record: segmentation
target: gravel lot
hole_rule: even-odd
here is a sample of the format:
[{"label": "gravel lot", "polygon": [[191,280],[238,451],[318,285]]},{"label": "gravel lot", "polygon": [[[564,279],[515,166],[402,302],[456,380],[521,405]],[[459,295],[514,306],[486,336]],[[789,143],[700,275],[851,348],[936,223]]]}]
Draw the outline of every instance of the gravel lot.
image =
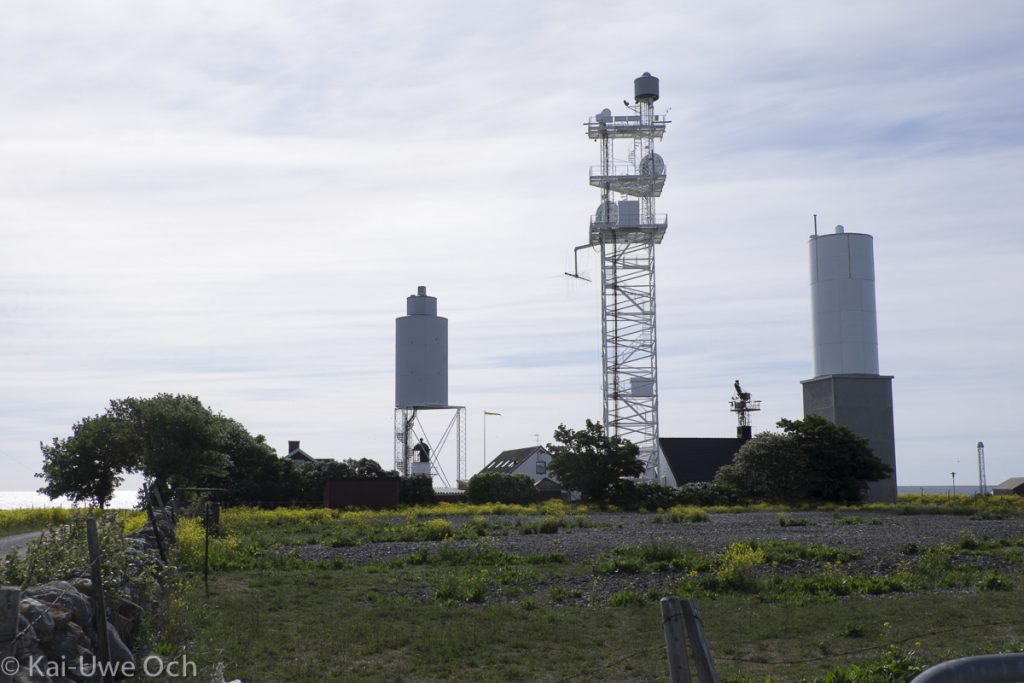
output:
[{"label": "gravel lot", "polygon": [[[812,544],[823,544],[860,551],[864,556],[850,565],[852,571],[876,571],[891,568],[903,558],[898,549],[905,543],[915,542],[922,546],[955,541],[963,534],[1001,538],[1024,536],[1024,519],[974,520],[962,516],[944,515],[904,515],[863,513],[841,515],[880,522],[837,526],[832,512],[793,512],[785,514],[788,518],[810,520],[811,526],[782,527],[779,523],[779,514],[774,512],[712,514],[708,522],[656,524],[654,514],[588,513],[587,520],[597,526],[590,528],[561,529],[557,534],[523,535],[513,528],[508,535],[453,541],[457,546],[486,543],[496,548],[525,555],[549,552],[562,552],[573,562],[588,560],[615,547],[650,542],[667,542],[701,550],[720,551],[735,541],[760,540],[781,540]],[[335,548],[310,545],[295,548],[305,560],[341,559],[359,564],[398,559],[424,548],[437,548],[437,542],[387,542]],[[492,516],[489,521],[514,525],[517,518]],[[455,526],[465,520],[450,518]]]}]

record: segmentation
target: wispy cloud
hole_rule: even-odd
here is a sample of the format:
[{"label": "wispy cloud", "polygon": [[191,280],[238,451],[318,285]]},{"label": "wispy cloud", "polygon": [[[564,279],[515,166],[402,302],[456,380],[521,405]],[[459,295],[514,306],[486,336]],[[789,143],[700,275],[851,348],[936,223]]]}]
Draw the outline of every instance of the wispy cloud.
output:
[{"label": "wispy cloud", "polygon": [[[39,444],[120,396],[172,391],[194,393],[278,445],[298,437],[316,455],[391,457],[393,321],[417,285],[426,284],[451,322],[451,399],[469,407],[471,464],[482,455],[480,412],[501,410],[488,424],[488,452],[548,439],[554,426],[600,415],[598,288],[562,278],[599,197],[585,179],[598,154],[578,124],[631,94],[631,79],[646,69],[659,76],[673,123],[659,151],[668,162],[669,180],[658,210],[670,214],[669,234],[657,253],[662,434],[730,434],[727,400],[736,377],[765,402],[758,427],[801,412],[799,382],[811,373],[806,250],[812,215],[875,235],[882,370],[895,375],[899,477],[908,483],[936,483],[934,465],[968,457],[979,438],[988,444],[990,480],[1015,475],[1014,392],[1024,378],[1024,311],[1012,294],[1024,256],[1018,189],[1024,184],[1024,50],[1017,36],[1024,10],[1018,2],[987,2],[984,11],[957,2],[769,3],[722,2],[702,7],[611,3],[226,2],[213,5],[154,1],[145,10],[114,0],[75,5],[45,1],[10,5],[0,26],[0,61],[8,65],[0,98],[0,342],[0,463],[7,488],[34,488]],[[582,266],[596,277],[597,260],[584,252]]]}]

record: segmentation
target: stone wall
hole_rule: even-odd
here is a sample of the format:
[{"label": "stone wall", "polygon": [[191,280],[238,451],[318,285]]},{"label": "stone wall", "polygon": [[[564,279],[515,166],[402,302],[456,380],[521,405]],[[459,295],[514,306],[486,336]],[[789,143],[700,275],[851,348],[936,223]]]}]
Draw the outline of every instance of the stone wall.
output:
[{"label": "stone wall", "polygon": [[[17,638],[14,643],[13,654],[20,664],[20,671],[11,678],[18,683],[82,683],[102,680],[102,675],[94,667],[99,658],[98,650],[95,590],[87,567],[73,577],[27,588],[22,591]],[[147,576],[146,566],[156,562],[158,578],[162,573],[163,563],[156,557],[157,543],[151,526],[147,523],[143,529],[131,535],[126,559],[137,582],[115,587],[104,587],[110,660],[122,673],[140,667],[133,652],[145,614],[154,608],[160,597],[159,583],[156,590],[141,577]],[[154,511],[165,548],[175,535],[171,509]]]}]

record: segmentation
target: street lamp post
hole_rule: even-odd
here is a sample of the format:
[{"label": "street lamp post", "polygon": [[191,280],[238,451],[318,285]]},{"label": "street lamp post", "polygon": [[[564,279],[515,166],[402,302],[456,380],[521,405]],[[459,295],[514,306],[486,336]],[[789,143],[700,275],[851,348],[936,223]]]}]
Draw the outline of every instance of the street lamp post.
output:
[{"label": "street lamp post", "polygon": [[485,411],[483,413],[483,466],[486,467],[487,463],[487,447],[486,432],[487,416],[501,416],[501,413]]}]

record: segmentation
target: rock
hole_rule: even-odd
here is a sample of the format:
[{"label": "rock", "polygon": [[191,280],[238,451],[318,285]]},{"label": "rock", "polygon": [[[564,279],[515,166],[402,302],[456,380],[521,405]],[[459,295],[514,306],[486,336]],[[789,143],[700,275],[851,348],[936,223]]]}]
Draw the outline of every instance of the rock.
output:
[{"label": "rock", "polygon": [[127,599],[118,599],[111,606],[112,622],[117,628],[123,639],[127,643],[131,643],[134,639],[142,620],[143,608],[139,605]]},{"label": "rock", "polygon": [[78,578],[72,581],[72,585],[80,592],[85,595],[91,597],[95,597],[94,587],[91,579],[87,578]]},{"label": "rock", "polygon": [[[73,660],[73,664],[69,663],[68,670],[69,676],[75,681],[81,683],[97,680],[98,674],[92,664],[97,661],[95,655],[87,648],[79,646]],[[79,663],[84,664],[84,670],[79,670]]]},{"label": "rock", "polygon": [[64,581],[55,581],[27,589],[23,594],[36,599],[48,605],[52,603],[58,604],[72,611],[72,620],[85,628],[91,623],[94,611],[91,601],[71,584]]},{"label": "rock", "polygon": [[135,665],[135,658],[130,649],[126,646],[117,630],[112,624],[107,623],[108,642],[110,651],[110,658],[112,662],[116,662],[122,664],[130,662]]},{"label": "rock", "polygon": [[16,657],[20,658],[30,654],[39,649],[39,640],[30,621],[24,614],[20,614],[18,622],[18,633],[21,634],[16,643],[14,653]]},{"label": "rock", "polygon": [[34,598],[23,598],[20,604],[20,612],[32,625],[36,635],[40,641],[48,641],[52,638],[55,626],[55,621],[54,617],[47,609],[46,605]]},{"label": "rock", "polygon": [[41,643],[42,650],[48,660],[54,662],[67,662],[69,666],[77,657],[80,646],[79,641],[75,634],[69,631],[57,631],[50,642],[46,643]]},{"label": "rock", "polygon": [[47,612],[53,617],[55,629],[64,629],[71,620],[73,616],[73,612],[69,609],[59,604],[46,605]]},{"label": "rock", "polygon": [[33,676],[29,673],[27,663],[23,663],[22,667],[18,674],[11,679],[16,683],[59,683],[59,681],[55,681],[48,676]]}]

